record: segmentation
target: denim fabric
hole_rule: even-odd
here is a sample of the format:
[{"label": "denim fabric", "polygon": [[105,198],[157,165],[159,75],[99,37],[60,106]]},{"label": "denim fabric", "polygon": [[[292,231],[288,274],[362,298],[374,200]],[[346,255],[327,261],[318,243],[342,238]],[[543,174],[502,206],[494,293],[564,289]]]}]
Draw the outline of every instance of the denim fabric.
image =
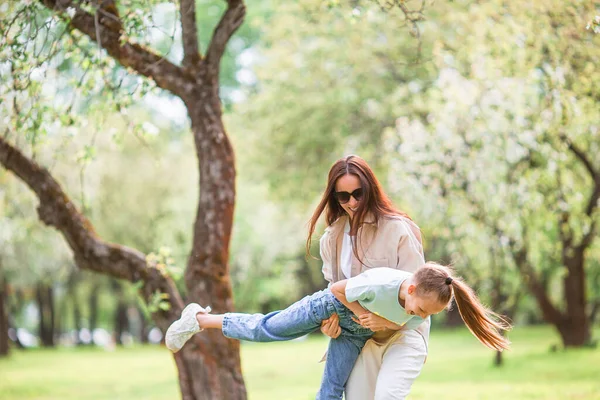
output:
[{"label": "denim fabric", "polygon": [[374,333],[370,330],[362,327],[351,319],[352,312],[348,309],[328,290],[324,290],[304,298],[284,310],[272,312],[268,314],[251,314],[229,313],[224,315],[222,331],[225,336],[234,339],[258,342],[285,341],[300,337],[319,329],[322,321],[335,313],[339,314],[340,325],[342,333],[337,339],[332,339],[329,344],[327,360],[320,389],[317,395],[317,400],[342,399],[343,390],[354,365],[364,344]]}]

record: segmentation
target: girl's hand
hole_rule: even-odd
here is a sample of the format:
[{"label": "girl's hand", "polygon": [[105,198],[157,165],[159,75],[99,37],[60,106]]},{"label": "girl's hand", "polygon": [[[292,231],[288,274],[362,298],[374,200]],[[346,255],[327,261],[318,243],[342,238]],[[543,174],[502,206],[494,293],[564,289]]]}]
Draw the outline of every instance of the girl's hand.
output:
[{"label": "girl's hand", "polygon": [[357,319],[353,316],[354,321],[364,327],[369,329],[374,332],[381,331],[386,329],[390,329],[392,325],[396,325],[388,320],[375,314],[369,312],[360,315]]},{"label": "girl's hand", "polygon": [[321,326],[321,332],[329,337],[334,339],[338,337],[341,333],[341,329],[339,325],[339,318],[338,314],[334,314],[329,318],[322,321]]}]

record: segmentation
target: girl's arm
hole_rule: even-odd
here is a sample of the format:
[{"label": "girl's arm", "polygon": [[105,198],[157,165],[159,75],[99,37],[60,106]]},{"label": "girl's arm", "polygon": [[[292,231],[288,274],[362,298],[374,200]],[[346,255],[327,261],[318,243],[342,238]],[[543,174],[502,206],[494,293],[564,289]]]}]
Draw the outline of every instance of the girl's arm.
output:
[{"label": "girl's arm", "polygon": [[353,312],[357,318],[353,318],[355,322],[373,331],[379,331],[385,329],[398,330],[402,327],[378,315],[374,314],[362,307],[358,301],[349,302],[346,296],[346,292],[347,280],[342,280],[331,285],[330,289],[332,293],[342,304]]},{"label": "girl's arm", "polygon": [[371,312],[367,312],[367,313],[360,316],[358,320],[354,320],[361,325],[374,331],[378,331],[384,329],[388,329],[397,331],[403,328],[403,326],[397,324]]},{"label": "girl's arm", "polygon": [[346,297],[345,292],[347,280],[341,280],[331,285],[330,289],[333,295],[346,307],[352,311],[355,315],[359,317],[364,314],[369,313],[369,311],[362,307],[358,301],[349,302]]}]

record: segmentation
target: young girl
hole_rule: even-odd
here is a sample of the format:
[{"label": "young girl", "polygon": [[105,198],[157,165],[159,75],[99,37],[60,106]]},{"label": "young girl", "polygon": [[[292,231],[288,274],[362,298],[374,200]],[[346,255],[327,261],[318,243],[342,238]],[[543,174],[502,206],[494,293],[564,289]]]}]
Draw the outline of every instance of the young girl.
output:
[{"label": "young girl", "polygon": [[221,329],[225,336],[234,339],[261,342],[281,341],[294,339],[319,329],[322,321],[337,313],[342,332],[339,337],[330,341],[324,373],[317,399],[341,399],[346,382],[363,346],[377,329],[414,329],[429,316],[448,308],[453,297],[463,320],[471,332],[487,347],[498,350],[508,349],[509,342],[497,330],[511,328],[503,319],[482,305],[471,288],[458,278],[451,277],[449,269],[433,263],[427,263],[413,274],[405,271],[382,267],[369,270],[355,277],[334,283],[330,288],[306,297],[284,310],[272,312],[266,315],[256,314],[227,313],[222,315],[213,315],[195,303],[187,306],[182,313],[182,317],[170,326],[166,334],[166,345],[173,352],[179,351],[190,337],[204,329]]}]

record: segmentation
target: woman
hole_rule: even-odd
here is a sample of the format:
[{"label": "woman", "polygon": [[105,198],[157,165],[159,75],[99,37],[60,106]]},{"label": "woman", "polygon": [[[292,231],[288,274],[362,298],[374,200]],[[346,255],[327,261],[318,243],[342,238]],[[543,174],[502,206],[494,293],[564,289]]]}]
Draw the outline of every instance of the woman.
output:
[{"label": "woman", "polygon": [[[312,234],[321,215],[325,212],[327,227],[320,241],[320,252],[323,263],[322,273],[330,284],[353,277],[372,268],[387,267],[413,272],[425,264],[419,228],[406,214],[396,209],[383,191],[372,170],[364,160],[357,156],[351,155],[337,161],[330,169],[325,192],[310,221],[307,242],[307,254],[310,248]],[[395,400],[404,399],[421,370],[426,358],[430,323],[429,318],[415,330],[392,330],[382,327],[376,327],[374,336],[365,345],[354,367],[346,387],[346,400]],[[339,318],[335,315],[322,322],[322,332],[332,338],[340,336]]]}]

